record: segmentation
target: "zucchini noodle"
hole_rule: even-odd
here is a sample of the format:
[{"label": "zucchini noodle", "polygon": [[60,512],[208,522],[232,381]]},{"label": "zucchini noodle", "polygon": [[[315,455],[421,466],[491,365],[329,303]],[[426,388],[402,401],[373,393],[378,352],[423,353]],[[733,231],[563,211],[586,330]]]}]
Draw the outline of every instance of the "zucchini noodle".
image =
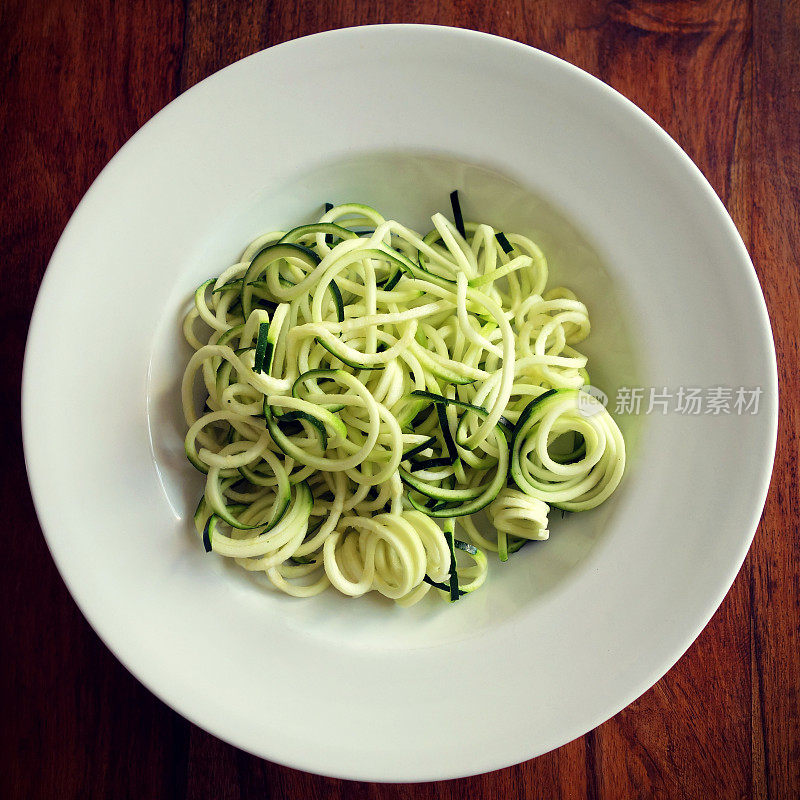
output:
[{"label": "zucchini noodle", "polygon": [[[182,328],[193,351],[182,380],[186,456],[207,481],[193,520],[206,550],[232,559],[244,569],[263,573],[276,589],[296,597],[311,597],[330,587],[355,598],[373,590],[407,607],[432,590],[453,601],[481,586],[488,576],[487,552],[496,552],[502,562],[528,542],[548,539],[548,510],[585,511],[605,501],[618,486],[625,466],[625,445],[617,425],[602,405],[581,389],[588,383],[587,358],[574,349],[591,331],[586,306],[564,287],[547,290],[548,269],[544,254],[530,238],[463,221],[454,192],[454,223],[437,212],[430,232],[423,236],[363,204],[328,206],[318,222],[260,236],[246,248],[240,261],[198,287]],[[493,534],[481,534],[475,515],[488,517]]]}]

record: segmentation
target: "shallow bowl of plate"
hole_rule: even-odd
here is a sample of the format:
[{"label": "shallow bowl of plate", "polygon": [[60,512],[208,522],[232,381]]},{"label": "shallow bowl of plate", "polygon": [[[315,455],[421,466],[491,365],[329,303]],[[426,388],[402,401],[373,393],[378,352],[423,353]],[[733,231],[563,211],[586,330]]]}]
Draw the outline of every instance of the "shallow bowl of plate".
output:
[{"label": "shallow bowl of plate", "polygon": [[[73,215],[48,266],[30,328],[23,378],[23,429],[27,468],[39,519],[57,566],[86,618],[119,659],[151,690],[194,723],[247,751],[296,768],[346,778],[380,781],[428,781],[484,772],[528,759],[564,744],[614,715],[658,680],[684,652],[716,610],[744,559],[764,503],[774,452],[777,412],[775,359],[767,313],[751,262],[731,219],[698,168],[650,118],[609,87],[566,62],[515,42],[463,29],[391,25],[333,31],[290,42],[250,56],[203,81],[158,113],[111,159]],[[325,201],[365,203],[422,230],[457,187],[466,217],[533,236],[549,259],[552,283],[571,287],[588,306],[593,329],[585,347],[593,381],[612,398],[635,386],[672,394],[683,388],[761,391],[758,412],[682,414],[672,409],[617,415],[630,451],[626,475],[614,498],[595,511],[553,519],[551,539],[492,567],[486,586],[458,603],[426,602],[406,610],[371,596],[355,601],[328,593],[307,601],[281,596],[203,552],[190,519],[202,484],[183,458],[178,386],[186,357],[179,322],[194,286],[229,266],[257,234],[314,219]]]}]

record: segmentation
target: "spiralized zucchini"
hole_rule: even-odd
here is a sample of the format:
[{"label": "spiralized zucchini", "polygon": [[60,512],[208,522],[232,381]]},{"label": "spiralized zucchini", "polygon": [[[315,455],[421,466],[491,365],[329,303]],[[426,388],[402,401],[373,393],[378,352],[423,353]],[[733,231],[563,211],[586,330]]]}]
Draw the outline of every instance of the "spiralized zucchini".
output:
[{"label": "spiralized zucchini", "polygon": [[[529,541],[548,539],[548,507],[582,512],[606,500],[622,479],[625,445],[613,418],[582,388],[588,383],[587,358],[573,348],[590,333],[587,309],[567,288],[546,289],[549,268],[539,247],[523,235],[495,231],[490,225],[462,222],[457,196],[453,198],[455,225],[439,212],[432,217],[433,228],[425,237],[359,203],[329,207],[317,223],[262,235],[247,247],[240,261],[198,288],[182,329],[193,350],[181,384],[188,459],[207,479],[194,522],[207,550],[235,560],[244,569],[263,573],[276,588],[295,597],[315,596],[331,585],[346,595],[359,596],[373,590],[408,607],[433,589],[452,601],[482,586],[487,576],[489,550],[503,561]],[[485,512],[494,533],[482,534],[474,519]]]}]

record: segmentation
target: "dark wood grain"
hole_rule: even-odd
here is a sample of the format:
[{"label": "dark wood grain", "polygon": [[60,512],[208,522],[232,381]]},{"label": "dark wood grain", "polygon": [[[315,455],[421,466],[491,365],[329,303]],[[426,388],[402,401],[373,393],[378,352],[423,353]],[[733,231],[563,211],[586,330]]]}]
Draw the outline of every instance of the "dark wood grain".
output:
[{"label": "dark wood grain", "polygon": [[[642,798],[792,798],[800,796],[800,543],[798,536],[800,436],[800,278],[800,3],[775,0],[688,2],[655,1],[463,0],[322,3],[308,0],[79,2],[0,0],[0,306],[4,314],[0,343],[9,358],[0,375],[0,409],[8,422],[0,484],[5,538],[0,574],[4,603],[0,620],[3,654],[0,670],[0,796],[18,798],[442,798],[573,798],[587,800]],[[32,306],[49,256],[67,220],[94,177],[127,138],[177,94],[232,61],[272,44],[313,32],[350,25],[389,21],[449,24],[485,30],[532,44],[577,64],[623,92],[658,121],[699,165],[728,207],[754,259],[772,318],[781,379],[781,416],[774,478],[761,526],[745,565],[717,614],[686,655],[653,689],[596,731],[532,762],[475,778],[417,786],[359,784],[304,774],[249,756],[191,725],[158,701],[122,668],[81,617],[51,562],[35,517],[24,473],[19,420],[21,357]]]},{"label": "dark wood grain", "polygon": [[758,760],[764,767],[758,785],[769,796],[782,796],[790,786],[800,796],[800,579],[800,543],[797,511],[800,506],[800,334],[800,274],[797,257],[800,247],[800,4],[789,2],[754,6],[754,107],[752,175],[752,252],[770,312],[781,373],[783,398],[773,485],[750,560],[753,601],[751,609],[753,660],[753,726],[757,731]]}]

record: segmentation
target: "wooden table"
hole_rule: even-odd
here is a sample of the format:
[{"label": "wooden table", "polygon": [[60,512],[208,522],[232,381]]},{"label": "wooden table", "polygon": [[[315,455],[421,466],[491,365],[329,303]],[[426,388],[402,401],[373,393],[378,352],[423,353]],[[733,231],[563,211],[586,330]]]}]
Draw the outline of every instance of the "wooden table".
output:
[{"label": "wooden table", "polygon": [[[800,796],[800,558],[798,478],[800,385],[798,351],[800,224],[800,1],[754,0],[591,2],[587,0],[404,0],[319,2],[198,0],[102,2],[0,0],[0,199],[2,351],[10,357],[0,375],[0,402],[8,425],[2,473],[3,547],[0,569],[3,603],[2,622],[0,796],[19,798],[454,798],[727,798]],[[26,332],[37,289],[58,237],[83,194],[110,157],[147,119],[185,89],[238,58],[281,41],[330,28],[389,21],[436,23],[477,28],[532,44],[588,70],[632,99],[670,133],[705,173],[730,211],[752,255],[769,306],[780,369],[782,404],[775,472],[763,519],[746,562],[719,611],[686,655],[652,690],[600,728],[546,756],[506,770],[458,781],[410,786],[360,784],[303,774],[247,755],[188,723],[145,690],[110,654],[77,610],[54,567],[37,524],[23,469],[18,392]]]}]

